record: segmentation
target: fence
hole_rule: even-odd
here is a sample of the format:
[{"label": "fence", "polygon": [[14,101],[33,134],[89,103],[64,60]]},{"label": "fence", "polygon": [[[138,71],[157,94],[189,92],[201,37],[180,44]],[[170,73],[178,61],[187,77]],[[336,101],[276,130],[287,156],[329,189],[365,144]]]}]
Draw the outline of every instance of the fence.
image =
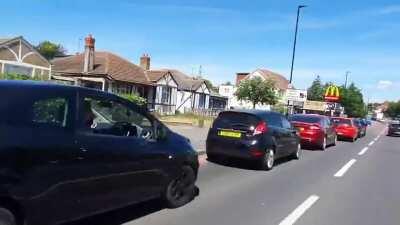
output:
[{"label": "fence", "polygon": [[184,111],[186,113],[190,113],[201,116],[213,117],[217,117],[220,112],[224,111],[224,109],[199,109],[185,108]]}]

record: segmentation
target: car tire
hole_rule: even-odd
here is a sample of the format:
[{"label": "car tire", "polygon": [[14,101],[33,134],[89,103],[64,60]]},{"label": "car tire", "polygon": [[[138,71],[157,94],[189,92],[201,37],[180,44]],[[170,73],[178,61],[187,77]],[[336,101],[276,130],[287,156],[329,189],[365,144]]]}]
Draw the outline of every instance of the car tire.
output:
[{"label": "car tire", "polygon": [[273,149],[267,149],[267,150],[264,156],[260,161],[260,169],[263,170],[272,170],[274,166],[275,160],[275,153]]},{"label": "car tire", "polygon": [[292,158],[296,160],[299,160],[301,158],[302,152],[301,144],[299,143],[298,143],[296,151],[293,153]]},{"label": "car tire", "polygon": [[351,142],[356,142],[357,138],[358,137],[353,137],[351,140]]},{"label": "car tire", "polygon": [[197,194],[198,190],[195,185],[196,177],[195,171],[189,166],[182,166],[180,173],[178,176],[170,181],[163,195],[164,201],[167,208],[178,208],[185,205],[194,199]]},{"label": "car tire", "polygon": [[0,225],[16,225],[16,219],[12,212],[5,208],[1,208],[0,206]]},{"label": "car tire", "polygon": [[321,145],[320,144],[320,148],[322,151],[326,150],[327,144],[327,139],[325,136]]}]

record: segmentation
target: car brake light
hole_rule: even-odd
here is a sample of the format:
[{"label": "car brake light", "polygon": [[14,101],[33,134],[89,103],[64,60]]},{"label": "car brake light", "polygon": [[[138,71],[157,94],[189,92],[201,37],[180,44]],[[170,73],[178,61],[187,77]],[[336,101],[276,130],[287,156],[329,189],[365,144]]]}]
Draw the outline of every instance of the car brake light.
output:
[{"label": "car brake light", "polygon": [[259,123],[256,127],[253,134],[254,135],[262,134],[267,132],[268,128],[266,122],[263,121]]},{"label": "car brake light", "polygon": [[260,150],[256,149],[252,149],[251,151],[250,149],[250,154],[255,157],[259,157],[264,155],[264,152]]},{"label": "car brake light", "polygon": [[308,128],[311,130],[320,130],[320,127],[318,126],[313,125]]}]

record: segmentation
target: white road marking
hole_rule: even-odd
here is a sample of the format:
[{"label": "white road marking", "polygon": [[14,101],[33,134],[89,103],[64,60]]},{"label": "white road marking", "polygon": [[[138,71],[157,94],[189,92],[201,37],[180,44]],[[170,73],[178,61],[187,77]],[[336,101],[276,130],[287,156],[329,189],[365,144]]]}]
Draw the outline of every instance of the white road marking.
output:
[{"label": "white road marking", "polygon": [[365,147],[365,148],[361,150],[361,151],[357,154],[361,156],[362,155],[368,150],[368,147]]},{"label": "white road marking", "polygon": [[348,163],[343,166],[334,176],[335,177],[342,177],[347,171],[356,161],[355,159],[351,159]]},{"label": "white road marking", "polygon": [[278,225],[292,225],[309,209],[319,198],[319,196],[313,195],[307,199],[299,206],[289,215]]},{"label": "white road marking", "polygon": [[372,146],[375,142],[376,141],[371,141],[368,145],[368,146]]}]

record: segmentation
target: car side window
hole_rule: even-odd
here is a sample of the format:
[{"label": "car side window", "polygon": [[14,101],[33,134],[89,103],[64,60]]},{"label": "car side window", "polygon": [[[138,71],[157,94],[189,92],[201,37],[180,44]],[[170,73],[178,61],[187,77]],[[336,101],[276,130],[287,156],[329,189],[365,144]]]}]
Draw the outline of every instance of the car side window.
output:
[{"label": "car side window", "polygon": [[34,101],[32,105],[32,121],[33,125],[43,126],[56,127],[63,128],[67,126],[68,110],[68,101],[66,98],[56,97],[57,98],[42,99]]},{"label": "car side window", "polygon": [[129,136],[146,139],[153,139],[153,125],[149,118],[125,104],[117,101],[111,100],[91,98],[84,98],[82,102],[81,119],[82,126],[91,130],[95,133],[114,136]]},{"label": "car side window", "polygon": [[281,117],[282,123],[284,129],[292,129],[291,123],[284,117]]}]

